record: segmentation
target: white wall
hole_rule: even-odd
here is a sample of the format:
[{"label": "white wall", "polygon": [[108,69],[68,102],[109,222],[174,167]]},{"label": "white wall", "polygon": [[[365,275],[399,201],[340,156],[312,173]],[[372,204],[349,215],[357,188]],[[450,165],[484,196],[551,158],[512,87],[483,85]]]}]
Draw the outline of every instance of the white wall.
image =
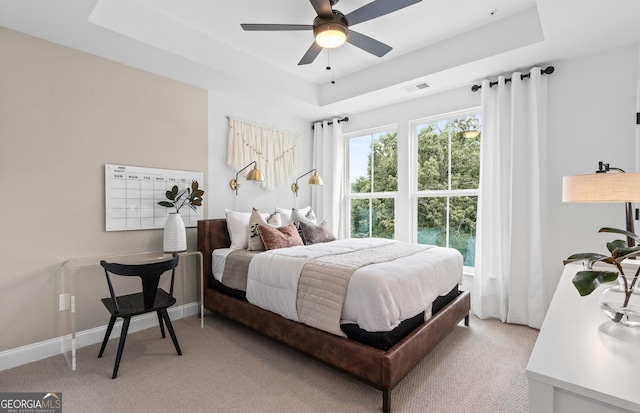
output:
[{"label": "white wall", "polygon": [[[546,286],[545,297],[548,303],[552,296],[562,271],[562,260],[574,252],[607,252],[603,244],[611,238],[596,232],[603,226],[624,227],[623,204],[562,204],[561,199],[562,176],[595,172],[599,159],[631,172],[635,169],[635,135],[636,90],[638,79],[638,48],[636,45],[589,56],[552,62],[556,70],[549,78],[548,133],[547,163],[543,183],[543,233]],[[345,134],[385,125],[397,124],[398,135],[399,163],[408,162],[409,121],[419,118],[471,108],[480,105],[480,93],[471,93],[469,85],[462,88],[362,113],[349,114],[350,122],[344,125]],[[410,242],[410,216],[401,213],[396,220],[397,239]],[[398,185],[408,185],[405,169],[399,168]],[[409,205],[410,199],[398,199],[399,209]]]},{"label": "white wall", "polygon": [[[310,190],[307,185],[302,185],[297,200],[289,185],[295,181],[296,175],[290,182],[272,191],[263,190],[258,184],[245,180],[243,176],[239,177],[240,186],[237,197],[229,185],[230,180],[234,178],[237,171],[228,166],[226,162],[227,156],[228,116],[301,134],[301,174],[311,169],[312,131],[309,121],[293,118],[291,114],[278,108],[262,102],[236,98],[232,95],[209,91],[209,143],[208,214],[210,218],[224,218],[225,208],[240,211],[249,211],[254,208],[264,211],[272,211],[276,206],[284,208],[301,207],[309,205],[310,199]],[[244,91],[238,91],[239,95]]]},{"label": "white wall", "polygon": [[[633,46],[554,63],[556,70],[549,78],[549,102],[547,168],[545,211],[543,234],[545,245],[544,255],[549,279],[557,281],[562,269],[562,259],[575,252],[606,252],[605,243],[613,237],[597,233],[600,227],[608,226],[624,228],[624,204],[565,204],[561,202],[562,176],[596,172],[599,160],[628,171],[635,171],[636,135],[635,118],[639,69],[638,64],[638,46]],[[549,298],[553,291],[547,290]]]}]

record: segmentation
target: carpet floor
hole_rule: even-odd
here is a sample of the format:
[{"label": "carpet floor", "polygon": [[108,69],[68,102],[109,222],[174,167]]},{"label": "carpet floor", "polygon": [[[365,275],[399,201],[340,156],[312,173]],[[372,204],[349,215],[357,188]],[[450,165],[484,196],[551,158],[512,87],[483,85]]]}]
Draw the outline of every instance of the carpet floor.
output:
[{"label": "carpet floor", "polygon": [[[61,392],[64,412],[343,412],[380,412],[382,408],[381,392],[239,325],[210,313],[205,319],[205,328],[200,330],[200,320],[195,317],[175,321],[174,326],[183,354],[178,357],[169,337],[161,339],[159,329],[153,328],[128,335],[117,379],[111,379],[118,339],[111,339],[102,358],[98,359],[99,343],[77,350],[77,371],[73,372],[62,355],[53,357],[8,370],[0,372],[0,392]],[[470,326],[459,325],[391,391],[391,412],[435,412],[512,413],[527,412],[528,392],[525,368],[539,331],[524,326],[504,324],[496,320],[480,320],[472,315]]]}]

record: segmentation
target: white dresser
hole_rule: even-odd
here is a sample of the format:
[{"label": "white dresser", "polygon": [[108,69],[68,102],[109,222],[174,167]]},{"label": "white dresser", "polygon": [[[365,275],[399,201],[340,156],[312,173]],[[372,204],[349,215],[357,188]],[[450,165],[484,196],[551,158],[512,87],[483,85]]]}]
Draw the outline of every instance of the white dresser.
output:
[{"label": "white dresser", "polygon": [[[582,268],[581,264],[566,265],[525,371],[529,382],[529,413],[576,413],[640,412],[640,331],[626,329],[613,323],[601,312],[598,301],[601,291],[606,287],[602,286],[588,296],[581,298],[570,280]],[[638,263],[631,263],[631,267],[637,268]],[[624,269],[626,274],[633,270]]]}]

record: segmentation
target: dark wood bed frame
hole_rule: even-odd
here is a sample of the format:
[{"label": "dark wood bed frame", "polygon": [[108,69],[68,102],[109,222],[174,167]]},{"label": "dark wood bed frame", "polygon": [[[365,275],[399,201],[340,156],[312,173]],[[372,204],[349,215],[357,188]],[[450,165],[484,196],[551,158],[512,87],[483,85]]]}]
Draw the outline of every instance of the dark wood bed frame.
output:
[{"label": "dark wood bed frame", "polygon": [[[210,288],[204,288],[204,307],[240,323],[305,354],[340,370],[382,391],[383,395],[383,412],[390,412],[391,391],[463,318],[467,327],[469,322],[470,296],[469,292],[462,292],[442,309],[387,351],[380,350],[346,338],[334,335],[282,317],[276,314]],[[228,248],[231,244],[225,219],[207,219],[198,221],[198,249],[203,255],[203,267],[206,286],[212,274],[212,250],[220,248]],[[200,284],[197,295],[200,296]]]}]

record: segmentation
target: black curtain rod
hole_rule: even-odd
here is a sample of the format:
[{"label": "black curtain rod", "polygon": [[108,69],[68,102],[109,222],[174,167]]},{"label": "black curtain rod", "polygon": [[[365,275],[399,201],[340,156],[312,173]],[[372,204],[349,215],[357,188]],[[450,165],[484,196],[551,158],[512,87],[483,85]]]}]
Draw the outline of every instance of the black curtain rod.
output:
[{"label": "black curtain rod", "polygon": [[[542,75],[547,74],[552,74],[555,70],[553,66],[548,66],[547,68],[543,69],[541,69],[541,73]],[[483,86],[479,85],[473,85],[471,88],[472,92],[475,92],[479,90]],[[530,73],[526,73],[528,74],[523,74],[520,76],[522,80],[526,78],[530,78]],[[490,82],[489,85],[491,87],[498,84],[500,82],[496,81],[494,82]],[[505,80],[505,84],[511,82],[512,78],[508,78],[506,79]]]},{"label": "black curtain rod", "polygon": [[[349,118],[345,116],[344,118],[340,119],[337,120],[338,123],[344,122],[348,122],[349,120]],[[330,121],[329,120],[328,125],[332,125],[333,123],[334,122]],[[314,123],[313,125],[312,123],[312,130],[314,130]],[[320,125],[323,127],[324,124]]]}]

